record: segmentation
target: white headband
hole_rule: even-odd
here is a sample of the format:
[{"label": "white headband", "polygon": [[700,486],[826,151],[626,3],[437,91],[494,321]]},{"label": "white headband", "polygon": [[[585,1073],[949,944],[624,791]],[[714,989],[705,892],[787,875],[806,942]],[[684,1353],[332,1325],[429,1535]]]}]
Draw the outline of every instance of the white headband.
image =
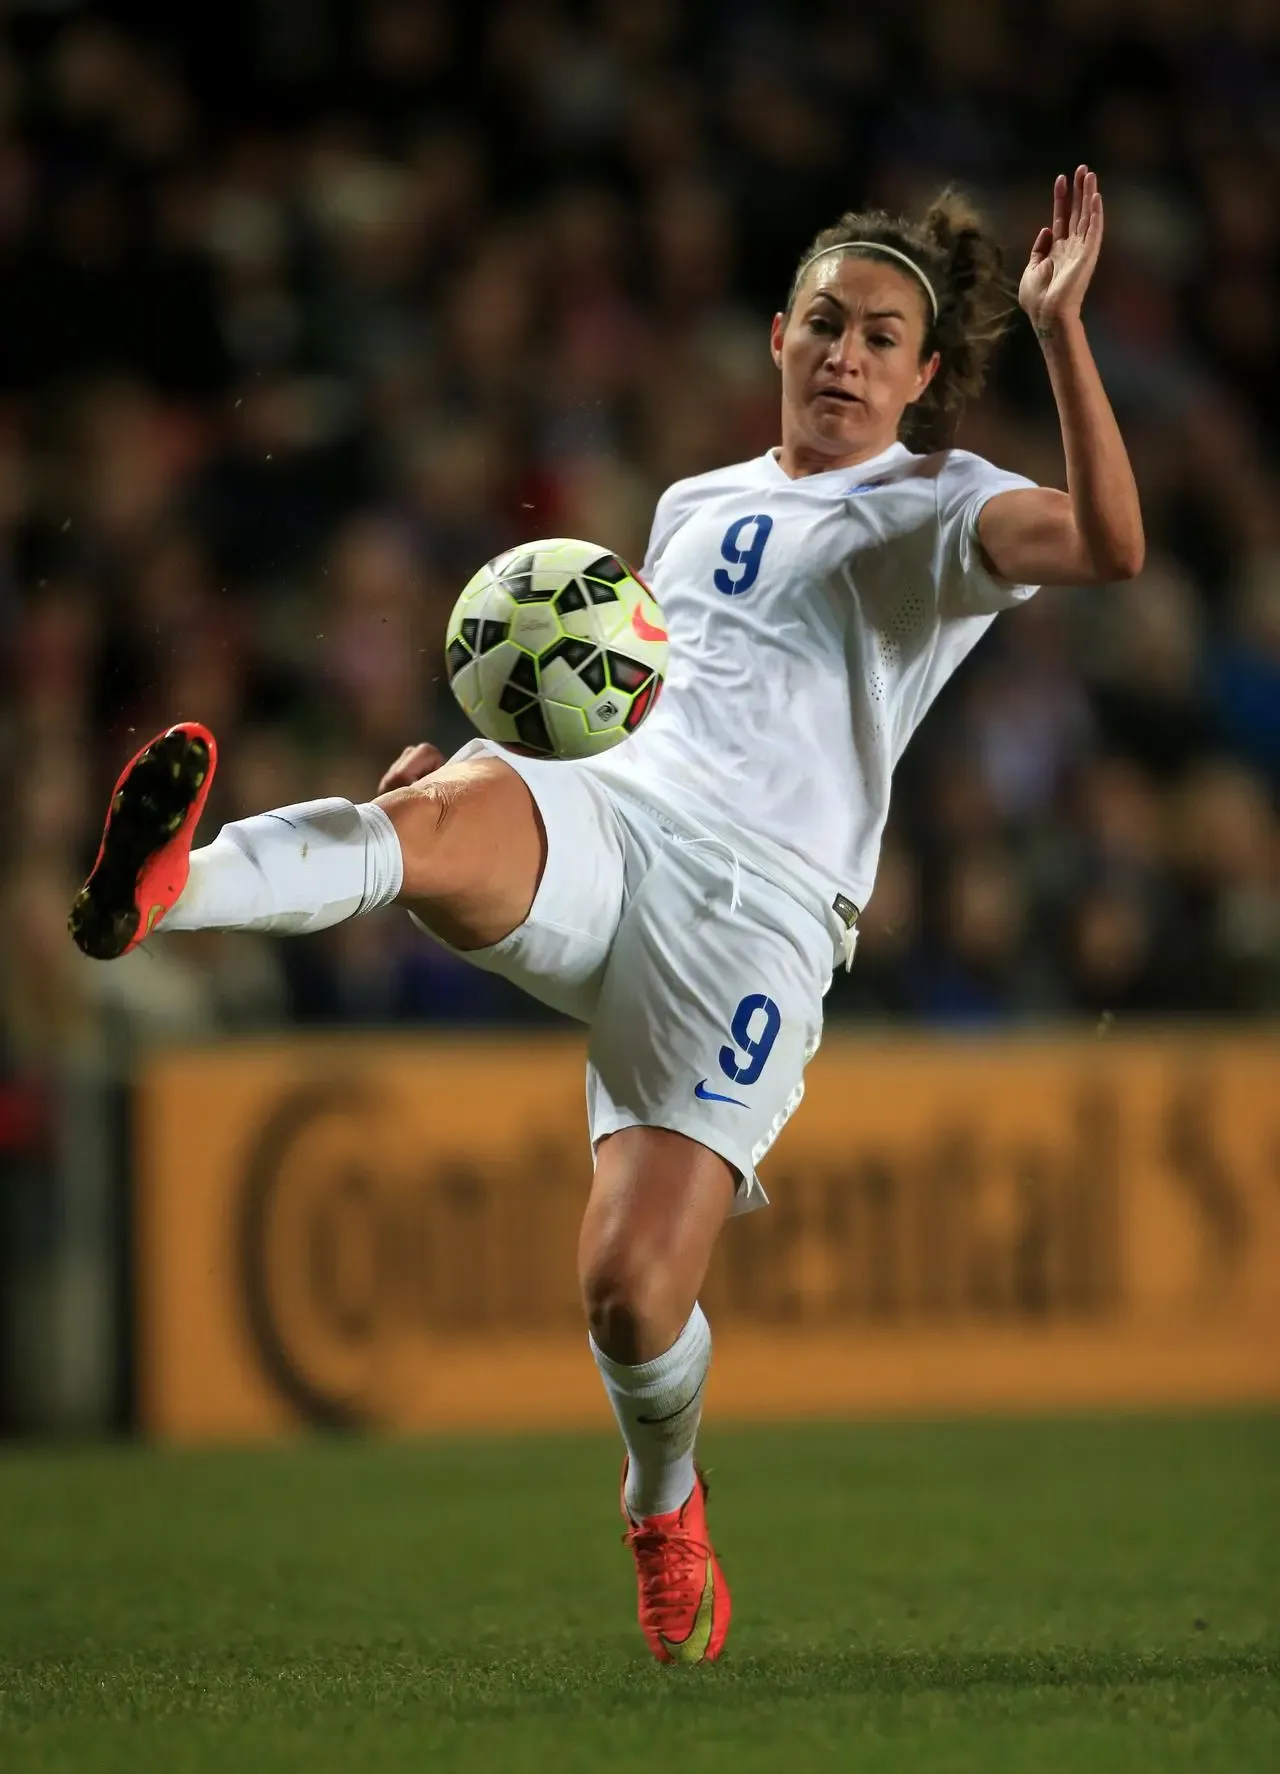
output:
[{"label": "white headband", "polygon": [[937,322],[939,306],[934,287],[920,266],[907,255],[894,247],[881,243],[862,240],[852,240],[838,243],[821,249],[804,262],[795,280],[798,287],[809,267],[819,259],[830,254],[855,249],[861,249],[891,257],[909,269],[920,282],[927,294],[931,305],[933,322]]}]

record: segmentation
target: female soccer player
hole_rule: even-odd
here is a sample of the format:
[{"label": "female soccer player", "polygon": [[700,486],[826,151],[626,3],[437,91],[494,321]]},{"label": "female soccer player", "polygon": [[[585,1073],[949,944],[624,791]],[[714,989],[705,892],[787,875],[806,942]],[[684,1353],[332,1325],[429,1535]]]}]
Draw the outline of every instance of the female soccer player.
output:
[{"label": "female soccer player", "polygon": [[117,785],[95,869],[72,908],[71,929],[83,950],[106,960],[127,951],[157,926],[304,933],[397,902],[444,942],[589,1024],[588,1105],[596,1168],[580,1236],[579,1270],[592,1350],[626,1445],[622,1507],[638,1576],[640,1627],[660,1661],[714,1660],[726,1643],[731,1598],[707,1535],[705,1485],[692,1458],[712,1340],[697,1298],[725,1217],[764,1202],[755,1169],[799,1101],[834,961],[851,959],[858,913],[871,892],[894,765],[937,693],[997,614],[1044,584],[1097,584],[1135,575],[1145,551],[1135,480],[1079,318],[1103,236],[1097,178],[1083,166],[1055,182],[1052,221],[1036,238],[1018,295],[1041,343],[1061,422],[1068,491],[1045,490],[946,444],[965,400],[977,392],[1006,313],[996,246],[961,198],[946,193],[919,223],[848,213],[813,241],[772,324],[771,351],[781,373],[781,445],[760,458],[677,483],[659,499],[644,571],[670,620],[671,671],[663,703],[629,743],[590,763],[536,761],[475,740],[445,765],[430,745],[406,749],[372,802],[315,801],[232,823],[205,849],[189,850],[216,760],[212,735],[192,722],[173,727],[138,754]]}]

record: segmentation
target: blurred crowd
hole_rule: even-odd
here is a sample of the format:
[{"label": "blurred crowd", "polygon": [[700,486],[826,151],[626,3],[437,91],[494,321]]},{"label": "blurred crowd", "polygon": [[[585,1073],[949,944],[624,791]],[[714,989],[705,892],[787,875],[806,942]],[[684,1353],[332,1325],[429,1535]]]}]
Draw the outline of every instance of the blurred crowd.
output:
[{"label": "blurred crowd", "polygon": [[[329,792],[365,800],[402,744],[429,737],[448,750],[468,736],[441,674],[444,620],[462,582],[499,548],[540,534],[582,535],[639,560],[656,495],[674,478],[758,452],[777,440],[777,389],[765,332],[804,243],[851,203],[915,209],[949,179],[973,189],[998,224],[1015,274],[1048,208],[1053,175],[1085,158],[1100,171],[1108,236],[1085,318],[1137,466],[1150,542],[1145,573],[1121,588],[1044,594],[996,625],[909,750],[855,972],[832,987],[834,1014],[945,1025],[1266,1015],[1280,1004],[1280,8],[1271,0],[918,0],[914,3],[774,0],[226,0],[214,8],[12,0],[0,57],[0,773],[4,796],[0,1026],[11,1059],[292,1023],[533,1021],[544,1015],[492,977],[468,971],[390,912],[296,943],[216,936],[162,939],[113,968],[82,961],[64,931],[115,774],[145,737],[179,716],[216,729],[224,761],[207,823]],[[1047,484],[1063,484],[1057,429],[1035,343],[1020,324],[960,441]]]}]

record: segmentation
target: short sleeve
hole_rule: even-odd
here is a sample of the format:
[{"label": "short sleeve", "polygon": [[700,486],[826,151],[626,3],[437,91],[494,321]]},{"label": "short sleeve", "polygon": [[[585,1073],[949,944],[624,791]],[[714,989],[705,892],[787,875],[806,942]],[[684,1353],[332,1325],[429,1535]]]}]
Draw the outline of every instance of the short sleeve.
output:
[{"label": "short sleeve", "polygon": [[978,518],[987,501],[1000,492],[1035,488],[1036,482],[1001,469],[969,451],[949,450],[935,481],[940,542],[939,559],[939,607],[955,615],[991,615],[1029,599],[1039,587],[1007,583],[993,575],[985,562],[978,535]]},{"label": "short sleeve", "polygon": [[674,482],[660,497],[655,510],[641,574],[646,582],[652,584],[667,545],[689,515],[690,505],[683,495],[689,481]]}]

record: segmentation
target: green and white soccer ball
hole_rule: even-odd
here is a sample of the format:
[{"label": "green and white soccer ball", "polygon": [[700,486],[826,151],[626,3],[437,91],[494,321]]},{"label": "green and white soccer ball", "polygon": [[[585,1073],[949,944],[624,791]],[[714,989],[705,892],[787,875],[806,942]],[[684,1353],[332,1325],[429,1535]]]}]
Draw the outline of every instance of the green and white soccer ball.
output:
[{"label": "green and white soccer ball", "polygon": [[462,591],[448,623],[446,647],[447,673],[461,708],[485,738],[541,756],[576,760],[607,750],[634,732],[656,704],[666,673],[668,647],[665,618],[650,591],[615,554],[591,542],[560,538],[530,542],[496,557],[477,572]]}]

